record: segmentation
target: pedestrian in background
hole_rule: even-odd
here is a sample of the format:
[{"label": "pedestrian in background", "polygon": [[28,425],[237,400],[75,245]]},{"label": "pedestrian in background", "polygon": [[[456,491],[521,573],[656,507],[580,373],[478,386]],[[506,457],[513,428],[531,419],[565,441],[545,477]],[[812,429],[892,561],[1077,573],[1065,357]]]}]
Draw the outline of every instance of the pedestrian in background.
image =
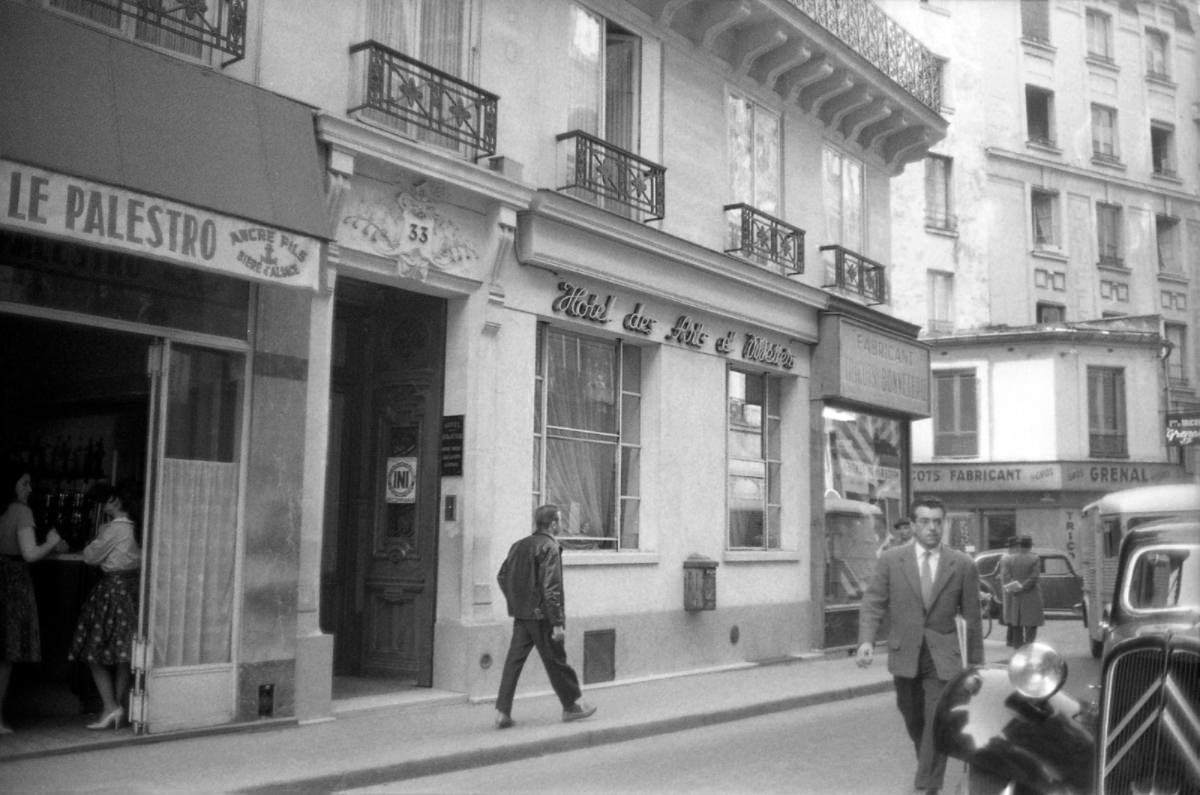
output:
[{"label": "pedestrian in background", "polygon": [[104,576],[91,592],[82,609],[68,654],[68,660],[81,660],[87,663],[103,705],[100,720],[87,725],[89,730],[118,729],[125,723],[125,704],[130,689],[132,649],[137,627],[141,556],[135,524],[129,512],[135,504],[128,487],[119,486],[104,496],[103,511],[108,520],[99,529],[95,538],[82,551],[83,562],[101,568]]},{"label": "pedestrian in background", "polygon": [[1021,536],[1017,552],[1003,557],[999,565],[1001,586],[1004,592],[1006,614],[1009,624],[1008,645],[1014,649],[1033,642],[1036,638],[1038,627],[1044,624],[1044,605],[1040,582],[1040,558],[1032,549],[1032,537]]},{"label": "pedestrian in background", "polygon": [[497,701],[496,727],[503,729],[514,725],[511,712],[518,680],[529,653],[533,648],[537,649],[552,686],[563,707],[562,719],[566,722],[588,718],[597,708],[580,701],[581,691],[576,671],[567,663],[565,647],[565,601],[562,576],[561,547],[556,537],[562,525],[562,514],[557,505],[541,505],[535,512],[533,533],[512,545],[498,573],[499,586],[505,596],[509,615],[514,618],[512,636],[502,675]]},{"label": "pedestrian in background", "polygon": [[1013,536],[1007,540],[1007,552],[998,560],[996,569],[997,581],[1001,587],[999,597],[1001,605],[1001,622],[1006,628],[1006,645],[1015,648],[1014,643],[1018,636],[1018,631],[1009,619],[1009,613],[1011,609],[1010,592],[1004,587],[1003,578],[1003,573],[1006,563],[1019,551],[1019,537]]},{"label": "pedestrian in background", "polygon": [[885,550],[908,543],[912,537],[911,521],[907,517],[903,517],[893,524],[892,531],[878,548],[876,552],[876,558],[880,557]]},{"label": "pedestrian in background", "polygon": [[929,497],[915,500],[911,513],[915,531],[915,543],[889,549],[882,554],[861,603],[857,663],[860,668],[872,664],[875,639],[884,618],[890,618],[888,669],[893,676],[897,705],[917,755],[918,765],[914,781],[917,791],[936,794],[943,785],[946,757],[935,750],[933,732],[934,714],[937,700],[948,681],[964,667],[955,618],[961,614],[966,622],[967,664],[982,664],[983,656],[978,572],[971,556],[941,544],[946,508],[940,499]]}]

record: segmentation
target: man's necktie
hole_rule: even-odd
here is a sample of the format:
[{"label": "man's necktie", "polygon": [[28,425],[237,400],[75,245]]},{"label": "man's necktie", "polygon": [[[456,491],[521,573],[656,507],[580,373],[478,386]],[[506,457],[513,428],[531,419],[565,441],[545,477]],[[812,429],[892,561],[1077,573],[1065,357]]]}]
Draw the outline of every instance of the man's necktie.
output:
[{"label": "man's necktie", "polygon": [[930,606],[932,595],[933,580],[931,566],[931,552],[927,550],[922,552],[922,557],[920,567],[920,575],[922,598],[927,609]]}]

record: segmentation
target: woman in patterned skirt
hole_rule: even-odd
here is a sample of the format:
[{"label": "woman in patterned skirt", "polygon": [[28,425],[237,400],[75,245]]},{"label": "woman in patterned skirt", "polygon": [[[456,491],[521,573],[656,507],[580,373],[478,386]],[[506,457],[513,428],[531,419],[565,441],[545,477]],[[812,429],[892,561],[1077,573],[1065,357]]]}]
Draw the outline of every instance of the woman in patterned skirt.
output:
[{"label": "woman in patterned skirt", "polygon": [[101,567],[103,576],[84,604],[68,655],[69,659],[87,661],[103,704],[100,720],[88,725],[87,729],[121,728],[125,717],[124,703],[130,689],[132,644],[136,630],[141,552],[129,510],[133,503],[127,488],[117,487],[102,505],[109,520],[98,530],[96,538],[82,550],[85,563]]},{"label": "woman in patterned skirt", "polygon": [[[32,487],[31,474],[22,467],[10,468],[3,473],[2,497],[7,505],[0,518],[0,709],[3,704],[14,662],[36,662],[41,660],[40,636],[36,603],[28,564],[40,560],[61,545],[59,534],[51,528],[42,544],[37,544],[35,519],[27,503]],[[0,713],[0,735],[13,732]]]}]

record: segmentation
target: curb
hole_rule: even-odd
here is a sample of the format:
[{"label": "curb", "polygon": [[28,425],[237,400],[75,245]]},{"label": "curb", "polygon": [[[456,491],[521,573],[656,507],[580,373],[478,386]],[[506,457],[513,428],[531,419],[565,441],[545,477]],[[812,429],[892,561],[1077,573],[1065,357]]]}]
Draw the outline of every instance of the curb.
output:
[{"label": "curb", "polygon": [[286,795],[290,793],[321,793],[393,783],[404,780],[486,766],[676,732],[832,702],[889,692],[894,688],[891,679],[866,685],[837,689],[718,710],[588,731],[547,739],[542,738],[499,747],[452,753],[344,772],[278,782],[234,790],[247,795]]}]

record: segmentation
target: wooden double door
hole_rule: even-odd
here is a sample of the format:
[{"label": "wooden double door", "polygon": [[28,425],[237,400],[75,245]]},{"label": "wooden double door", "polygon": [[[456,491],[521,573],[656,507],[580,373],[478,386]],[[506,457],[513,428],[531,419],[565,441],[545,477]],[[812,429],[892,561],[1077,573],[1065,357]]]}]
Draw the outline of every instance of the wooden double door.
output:
[{"label": "wooden double door", "polygon": [[422,686],[431,686],[436,583],[439,474],[438,450],[444,368],[445,301],[350,279],[340,279],[335,307],[333,368],[330,409],[330,442],[322,582],[322,626],[335,636],[335,674],[387,678]]}]

